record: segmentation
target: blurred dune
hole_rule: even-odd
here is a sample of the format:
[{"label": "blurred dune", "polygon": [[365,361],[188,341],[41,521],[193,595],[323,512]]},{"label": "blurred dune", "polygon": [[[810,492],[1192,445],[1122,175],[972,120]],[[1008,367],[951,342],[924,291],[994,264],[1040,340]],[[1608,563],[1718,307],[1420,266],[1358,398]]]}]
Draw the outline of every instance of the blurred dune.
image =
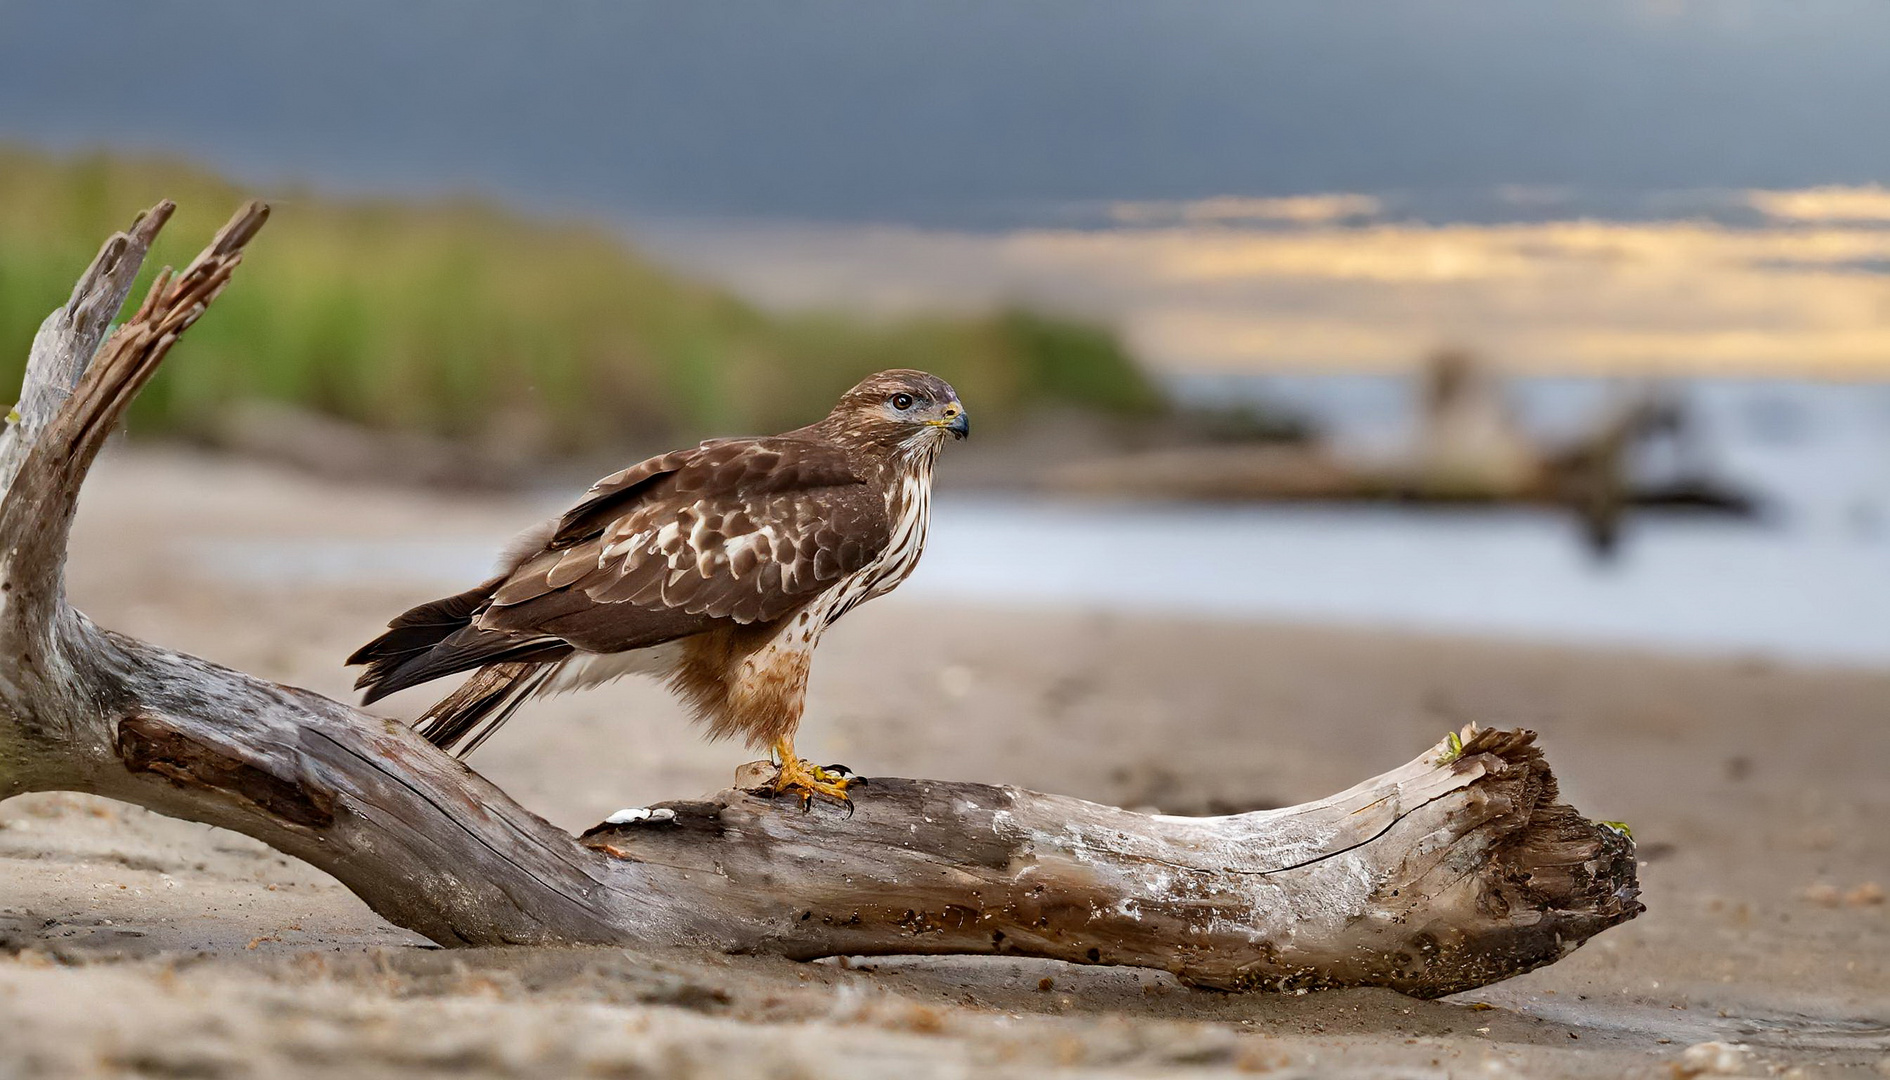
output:
[{"label": "blurred dune", "polygon": [[[63,158],[0,148],[0,379],[17,379],[32,334],[46,313],[63,302],[98,241],[162,196],[182,207],[166,238],[202,236],[239,201],[262,193],[275,204],[274,221],[235,289],[193,333],[188,361],[168,366],[134,406],[132,429],[218,438],[239,402],[259,400],[297,407],[372,428],[502,445],[508,457],[556,454],[741,430],[780,430],[816,418],[865,371],[896,366],[926,367],[954,382],[977,405],[980,425],[1002,424],[1030,408],[1051,404],[1135,415],[1160,408],[1160,394],[1105,329],[1013,309],[978,314],[870,319],[828,312],[769,313],[717,287],[692,281],[654,264],[605,228],[525,218],[471,199],[415,201],[340,199],[303,192],[255,192],[178,162],[107,156]],[[158,246],[150,267],[189,257],[175,242]]]}]

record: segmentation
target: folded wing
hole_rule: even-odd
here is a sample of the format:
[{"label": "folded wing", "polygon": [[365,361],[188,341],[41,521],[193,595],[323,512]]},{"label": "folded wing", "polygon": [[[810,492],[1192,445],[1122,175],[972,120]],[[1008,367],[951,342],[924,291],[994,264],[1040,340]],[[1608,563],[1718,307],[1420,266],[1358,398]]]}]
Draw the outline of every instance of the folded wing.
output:
[{"label": "folded wing", "polygon": [[712,629],[719,624],[769,622],[791,613],[845,576],[869,564],[886,546],[891,531],[884,496],[851,468],[842,451],[811,439],[777,438],[723,440],[646,460],[598,483],[554,525],[544,542],[517,554],[509,569],[469,592],[421,606],[394,620],[387,632],[349,659],[368,668],[359,681],[368,701],[421,682],[491,664],[545,664],[562,660],[574,651],[615,652],[641,648]]}]

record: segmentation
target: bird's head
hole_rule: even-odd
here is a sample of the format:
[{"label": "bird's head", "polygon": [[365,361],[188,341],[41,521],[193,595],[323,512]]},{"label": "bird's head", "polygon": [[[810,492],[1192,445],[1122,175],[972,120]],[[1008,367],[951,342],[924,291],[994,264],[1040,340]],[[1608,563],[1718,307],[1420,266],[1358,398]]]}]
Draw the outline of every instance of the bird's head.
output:
[{"label": "bird's head", "polygon": [[825,421],[854,441],[889,448],[936,446],[948,435],[963,440],[969,433],[968,416],[954,389],[942,379],[919,370],[895,369],[870,375],[845,394]]}]

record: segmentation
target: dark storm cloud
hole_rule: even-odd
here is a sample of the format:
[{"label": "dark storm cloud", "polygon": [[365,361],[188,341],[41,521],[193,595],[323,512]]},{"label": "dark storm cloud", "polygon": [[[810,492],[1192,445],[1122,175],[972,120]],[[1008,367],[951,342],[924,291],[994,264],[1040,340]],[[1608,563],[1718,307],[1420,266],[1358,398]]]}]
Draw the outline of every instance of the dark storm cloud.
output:
[{"label": "dark storm cloud", "polygon": [[475,187],[536,201],[639,214],[746,214],[973,224],[1043,218],[1074,201],[1539,185],[1608,189],[1784,187],[1890,179],[1890,141],[1879,137],[1890,90],[1890,4],[1860,0],[1786,4],[1497,1],[1363,4],[1058,0],[972,2],[550,3],[198,0],[0,1],[0,135],[65,145],[132,144],[181,151],[253,177],[292,176],[367,187]]}]

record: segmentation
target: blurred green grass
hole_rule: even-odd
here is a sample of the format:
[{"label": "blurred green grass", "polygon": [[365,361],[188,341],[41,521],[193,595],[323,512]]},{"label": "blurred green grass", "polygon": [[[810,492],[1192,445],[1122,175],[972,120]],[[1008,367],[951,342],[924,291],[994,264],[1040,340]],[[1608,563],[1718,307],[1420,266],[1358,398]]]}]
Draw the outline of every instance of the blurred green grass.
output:
[{"label": "blurred green grass", "polygon": [[[1029,311],[871,321],[828,313],[784,315],[763,311],[719,289],[682,278],[649,262],[616,234],[590,225],[534,220],[470,198],[417,201],[346,199],[293,191],[272,193],[273,216],[229,288],[134,405],[133,432],[212,436],[226,408],[244,398],[286,403],[373,427],[476,441],[517,435],[549,455],[711,433],[774,431],[822,416],[839,392],[870,371],[890,367],[927,368],[955,384],[982,426],[1001,426],[1038,407],[1061,404],[1121,415],[1149,415],[1164,409],[1161,396],[1110,331]],[[98,155],[65,158],[0,147],[0,376],[17,385],[33,333],[46,314],[61,303],[102,240],[160,197],[180,205],[146,268],[184,264],[249,192],[193,166],[168,160]]]}]

